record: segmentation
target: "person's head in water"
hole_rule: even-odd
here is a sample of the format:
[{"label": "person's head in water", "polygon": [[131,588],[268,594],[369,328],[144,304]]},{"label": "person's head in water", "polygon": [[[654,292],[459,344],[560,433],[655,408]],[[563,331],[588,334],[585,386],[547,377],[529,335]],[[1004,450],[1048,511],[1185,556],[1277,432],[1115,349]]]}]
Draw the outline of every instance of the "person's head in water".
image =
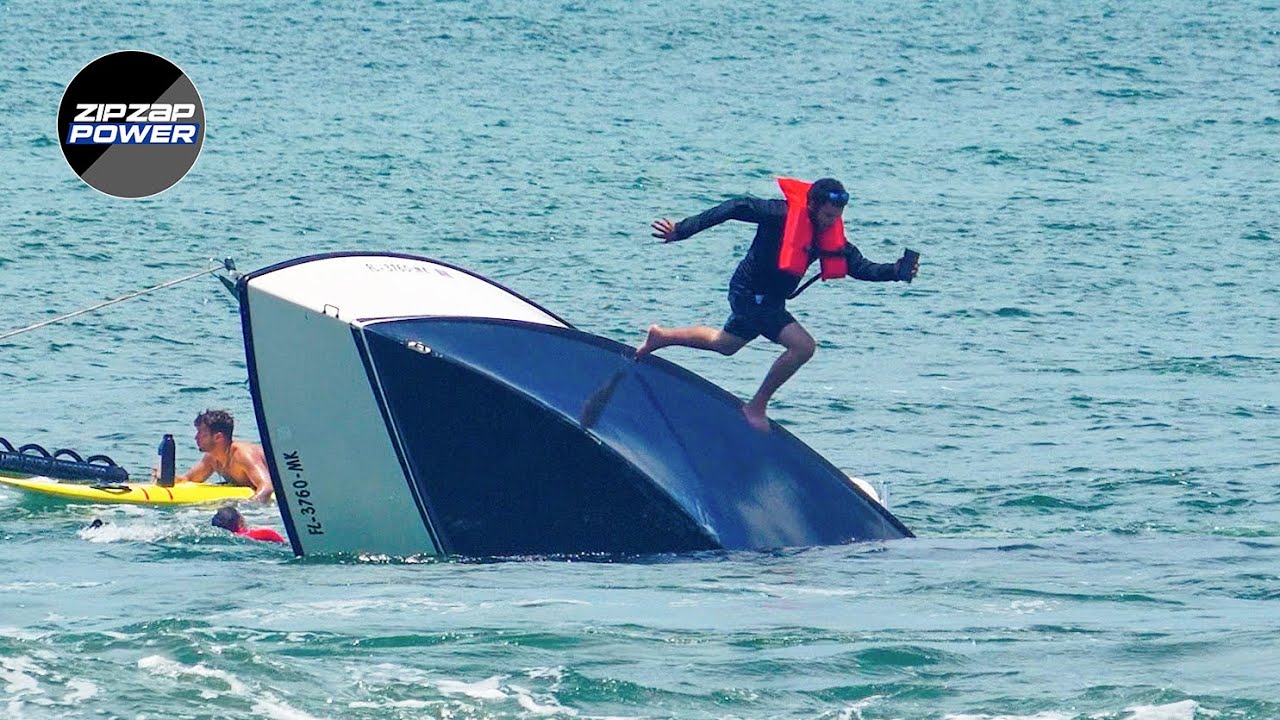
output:
[{"label": "person's head in water", "polygon": [[843,211],[849,200],[849,194],[838,180],[831,178],[821,178],[813,183],[810,187],[807,194],[807,205],[815,230],[821,231],[829,226],[841,217]]},{"label": "person's head in water", "polygon": [[245,529],[245,520],[239,511],[234,506],[225,506],[218,509],[210,522],[214,526],[222,528],[237,534]]},{"label": "person's head in water", "polygon": [[[232,441],[234,426],[234,418],[229,412],[222,410],[216,410],[208,409],[198,415],[193,423],[196,429],[195,441],[198,448],[203,452],[209,452],[219,446],[229,446]],[[216,438],[218,434],[222,435],[222,439]]]}]

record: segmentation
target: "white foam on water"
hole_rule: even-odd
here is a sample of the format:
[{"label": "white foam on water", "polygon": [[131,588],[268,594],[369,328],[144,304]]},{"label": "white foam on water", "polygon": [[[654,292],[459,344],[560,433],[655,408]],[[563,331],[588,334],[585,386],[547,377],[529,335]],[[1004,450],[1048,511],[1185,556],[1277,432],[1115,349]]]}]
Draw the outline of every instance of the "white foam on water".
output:
[{"label": "white foam on water", "polygon": [[590,606],[590,602],[568,599],[547,598],[545,599],[534,599],[514,601],[511,606],[518,607],[538,607],[558,605],[567,605]]},{"label": "white foam on water", "polygon": [[[312,618],[323,616],[354,618],[382,611],[393,611],[397,613],[412,611],[443,613],[463,612],[473,608],[465,604],[452,602],[441,602],[428,598],[413,598],[409,599],[355,599],[331,600],[303,603],[285,603],[268,610],[267,617],[273,619],[284,619],[301,617]],[[262,608],[247,608],[226,614],[230,618],[242,617],[257,620],[263,619]]]},{"label": "white foam on water", "polygon": [[13,592],[48,592],[69,589],[80,589],[100,587],[108,584],[103,582],[81,581],[70,583],[40,582],[23,581],[4,584],[0,584],[0,592],[8,593]]},{"label": "white foam on water", "polygon": [[1017,614],[1030,614],[1053,610],[1056,603],[1051,603],[1044,600],[1015,600],[1010,603],[1009,609]]},{"label": "white foam on water", "polygon": [[505,700],[508,696],[499,686],[506,676],[493,676],[481,681],[472,683],[452,680],[439,680],[435,682],[436,688],[446,695],[465,695],[476,699],[495,700]]},{"label": "white foam on water", "polygon": [[549,679],[553,681],[553,687],[561,682],[564,676],[564,670],[563,666],[557,666],[553,667],[538,667],[526,669],[523,674],[532,679]]},{"label": "white foam on water", "polygon": [[[20,718],[23,706],[73,706],[99,695],[99,688],[92,682],[77,678],[67,679],[51,673],[37,664],[33,657],[6,657],[0,659],[0,686],[9,695],[5,717]],[[44,684],[64,685],[67,691],[60,701],[49,696],[49,691],[42,687],[42,680]]]},{"label": "white foam on water", "polygon": [[[159,656],[148,656],[138,660],[138,668],[149,672],[153,675],[175,679],[194,676],[194,677],[218,680],[226,685],[226,692],[231,695],[248,701],[253,711],[275,720],[320,720],[319,718],[289,705],[273,694],[256,692],[230,673],[201,664],[187,665]],[[201,696],[206,699],[215,699],[221,694],[211,689],[202,691]]]},{"label": "white foam on water", "polygon": [[2,657],[0,661],[0,682],[4,682],[6,691],[12,694],[25,693],[42,693],[39,681],[36,676],[43,676],[48,673],[36,664],[30,657]]},{"label": "white foam on water", "polygon": [[432,680],[429,672],[416,668],[386,662],[361,668],[357,671],[360,683],[371,683],[376,685],[397,684],[408,684],[412,685],[429,684]]},{"label": "white foam on water", "polygon": [[253,705],[253,710],[276,720],[321,720],[315,716],[290,706],[271,695],[267,694],[258,699]]},{"label": "white foam on water", "polygon": [[976,715],[954,714],[942,715],[947,720],[1072,720],[1076,715],[1072,712],[1037,712],[1037,715]]},{"label": "white foam on water", "polygon": [[[445,695],[463,695],[477,700],[502,701],[514,699],[517,704],[527,712],[541,716],[560,716],[577,717],[581,714],[575,709],[560,704],[554,697],[544,693],[535,694],[532,690],[518,685],[505,684],[506,676],[492,676],[483,680],[471,683],[453,680],[437,680],[432,683]],[[558,668],[536,668],[525,672],[530,678],[550,677],[558,681],[563,671]]]},{"label": "white foam on water", "polygon": [[218,680],[225,684],[228,691],[234,695],[250,697],[251,693],[246,685],[234,676],[224,671],[208,667],[201,664],[187,665],[159,656],[147,656],[138,660],[137,665],[139,669],[144,670],[154,675],[176,679],[186,676],[192,676]]},{"label": "white foam on water", "polygon": [[1218,712],[1201,711],[1198,702],[1189,699],[1173,703],[1162,705],[1144,705],[1128,707],[1125,711],[1132,714],[1126,716],[1123,720],[1194,720],[1198,711],[1210,715],[1218,715]]},{"label": "white foam on water", "polygon": [[[1139,705],[1125,708],[1121,720],[1195,720],[1198,714],[1212,716],[1218,716],[1218,712],[1202,709],[1195,700],[1185,700],[1162,705]],[[1076,713],[1044,712],[1031,715],[991,715],[949,714],[945,716],[946,720],[1068,720],[1080,716]],[[1111,712],[1098,712],[1089,715],[1094,718],[1110,718],[1116,715]]]},{"label": "white foam on water", "polygon": [[[406,699],[402,700],[380,702],[366,701],[354,701],[347,704],[350,709],[367,709],[374,710],[397,709],[424,710],[438,709],[432,717],[448,718],[453,717],[470,717],[477,709],[457,704],[458,701],[430,701]],[[540,715],[554,715],[579,717],[583,720],[644,720],[644,716],[606,716],[584,715],[575,710],[557,705],[540,705],[532,701],[532,705],[526,705],[517,694],[517,701],[529,712]],[[450,706],[457,708],[459,712],[455,712]]]},{"label": "white foam on water", "polygon": [[862,720],[863,716],[862,711],[884,698],[886,696],[877,695],[873,695],[848,705],[840,710],[837,716],[838,720]]},{"label": "white foam on water", "polygon": [[0,626],[0,637],[10,638],[22,641],[35,641],[42,638],[43,634],[24,628],[20,628],[8,626]]},{"label": "white foam on water", "polygon": [[573,717],[579,715],[576,710],[562,706],[554,698],[548,697],[539,700],[534,697],[530,690],[517,686],[510,686],[511,690],[515,693],[516,699],[519,705],[526,710],[536,715],[567,715]]},{"label": "white foam on water", "polygon": [[99,689],[95,684],[86,680],[78,679],[74,679],[67,682],[67,686],[69,691],[62,701],[66,704],[73,705],[92,698],[99,694]]},{"label": "white foam on water", "polygon": [[844,597],[858,597],[870,594],[869,590],[865,588],[841,588],[799,585],[755,583],[744,587],[750,590],[762,593],[776,598],[785,599],[800,595],[837,598]]},{"label": "white foam on water", "polygon": [[393,559],[392,556],[384,554],[358,554],[357,559],[360,563],[377,564],[387,564],[391,563]]},{"label": "white foam on water", "polygon": [[83,540],[94,543],[143,542],[156,542],[172,536],[172,532],[167,528],[159,525],[149,524],[122,524],[114,522],[109,522],[97,527],[86,527],[79,530],[76,534]]},{"label": "white foam on water", "polygon": [[348,704],[348,707],[355,709],[377,709],[394,708],[425,709],[440,704],[421,700],[399,700],[380,703],[365,701],[354,701]]}]

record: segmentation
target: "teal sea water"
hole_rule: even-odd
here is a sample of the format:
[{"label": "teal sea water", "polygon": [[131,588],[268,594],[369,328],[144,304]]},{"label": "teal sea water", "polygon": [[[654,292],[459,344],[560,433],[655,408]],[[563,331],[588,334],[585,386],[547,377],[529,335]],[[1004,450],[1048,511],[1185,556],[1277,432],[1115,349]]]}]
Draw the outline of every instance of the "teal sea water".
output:
[{"label": "teal sea water", "polygon": [[[1280,297],[1273,269],[1280,236],[1280,14],[1275,1],[840,3],[604,2],[0,3],[0,333],[235,258],[244,271],[313,252],[381,248],[436,257],[489,275],[589,331],[636,344],[648,323],[723,323],[727,280],[752,231],[733,223],[667,247],[647,237],[652,217],[684,217],[734,194],[775,195],[774,175],[842,177],[855,198],[844,221],[867,256],[888,262],[909,245],[924,254],[915,284],[830,283],[807,291],[791,308],[821,343],[817,356],[776,398],[774,416],[830,460],[886,489],[890,508],[920,536],[913,541],[623,563],[527,561],[492,563],[373,557],[296,560],[280,548],[231,538],[208,525],[210,512],[64,505],[0,489],[0,717],[17,718],[772,718],[1004,720],[1190,720],[1280,717]],[[231,408],[245,437],[256,437],[236,306],[216,281],[206,277],[0,343],[0,437],[106,454],[144,475],[164,431],[178,435],[180,466],[195,460],[190,421],[204,407]],[[95,57],[124,48],[159,52],[187,71],[206,104],[208,138],[196,166],[178,186],[149,200],[119,201],[84,186],[61,158],[55,125],[58,102],[74,74]],[[665,355],[746,398],[778,351],[760,341],[730,359],[675,348]],[[251,507],[252,523],[282,527],[274,507]]]}]

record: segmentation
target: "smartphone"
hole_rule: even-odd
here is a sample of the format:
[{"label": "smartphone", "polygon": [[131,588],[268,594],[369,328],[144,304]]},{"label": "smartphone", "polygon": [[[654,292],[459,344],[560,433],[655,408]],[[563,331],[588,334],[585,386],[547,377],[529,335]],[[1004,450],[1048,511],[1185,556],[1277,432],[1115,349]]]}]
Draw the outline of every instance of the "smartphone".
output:
[{"label": "smartphone", "polygon": [[921,255],[917,252],[909,248],[905,250],[898,267],[899,280],[909,283],[913,280],[911,273]]}]

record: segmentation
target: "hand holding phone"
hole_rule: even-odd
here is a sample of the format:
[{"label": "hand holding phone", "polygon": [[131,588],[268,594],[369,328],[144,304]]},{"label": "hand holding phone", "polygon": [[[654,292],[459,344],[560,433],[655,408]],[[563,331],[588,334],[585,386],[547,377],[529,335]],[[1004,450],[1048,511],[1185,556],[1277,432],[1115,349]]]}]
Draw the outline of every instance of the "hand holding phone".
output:
[{"label": "hand holding phone", "polygon": [[918,267],[920,253],[909,248],[904,251],[903,257],[897,262],[897,272],[899,280],[909,283],[911,282]]}]

